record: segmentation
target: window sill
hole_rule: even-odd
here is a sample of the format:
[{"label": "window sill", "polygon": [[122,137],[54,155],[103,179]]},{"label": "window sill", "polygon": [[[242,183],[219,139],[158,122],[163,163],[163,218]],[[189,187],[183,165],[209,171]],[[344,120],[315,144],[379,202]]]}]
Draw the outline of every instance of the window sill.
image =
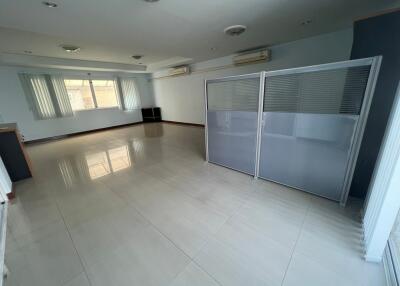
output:
[{"label": "window sill", "polygon": [[116,106],[114,107],[103,107],[87,109],[75,110],[72,112],[77,113],[90,111],[94,111],[109,110],[120,110],[120,108]]}]

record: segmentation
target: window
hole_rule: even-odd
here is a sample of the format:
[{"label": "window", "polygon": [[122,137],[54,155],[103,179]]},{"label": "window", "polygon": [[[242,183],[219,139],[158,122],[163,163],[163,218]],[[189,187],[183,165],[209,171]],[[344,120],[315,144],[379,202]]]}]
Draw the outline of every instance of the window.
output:
[{"label": "window", "polygon": [[81,110],[98,108],[117,107],[119,106],[117,97],[117,93],[115,84],[115,80],[92,80],[90,81],[86,79],[64,79],[65,84],[73,110]]},{"label": "window", "polygon": [[98,108],[118,108],[128,111],[135,110],[140,108],[140,98],[135,78],[97,79],[92,80],[83,78],[64,78],[60,75],[52,75],[44,74],[40,75],[30,74],[20,74],[20,78],[30,107],[34,114],[36,119],[47,119],[60,117],[73,116],[74,111],[97,109]]},{"label": "window", "polygon": [[118,105],[117,94],[114,80],[93,80],[92,82],[94,90],[94,93],[96,98],[97,106],[101,108],[112,107],[117,107]]},{"label": "window", "polygon": [[64,81],[72,108],[74,111],[78,110],[91,109],[95,108],[95,106],[91,91],[89,80],[73,79],[66,79]]}]

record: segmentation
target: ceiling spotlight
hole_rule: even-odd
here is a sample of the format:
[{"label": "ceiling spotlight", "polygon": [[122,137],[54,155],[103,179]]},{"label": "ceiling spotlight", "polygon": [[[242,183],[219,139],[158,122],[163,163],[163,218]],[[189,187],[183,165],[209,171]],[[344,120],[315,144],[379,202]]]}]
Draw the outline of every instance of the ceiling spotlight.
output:
[{"label": "ceiling spotlight", "polygon": [[305,26],[311,24],[312,22],[312,20],[311,19],[307,19],[301,22],[300,23],[301,26]]},{"label": "ceiling spotlight", "polygon": [[69,53],[71,53],[78,52],[80,49],[80,47],[69,45],[62,45],[61,48],[65,51]]},{"label": "ceiling spotlight", "polygon": [[230,26],[225,29],[224,28],[224,33],[230,36],[238,36],[245,32],[247,29],[247,27],[243,25],[232,25],[234,26]]},{"label": "ceiling spotlight", "polygon": [[134,55],[131,57],[137,60],[141,59],[143,56],[141,55]]},{"label": "ceiling spotlight", "polygon": [[58,7],[58,4],[57,4],[53,2],[43,1],[42,4],[50,8],[54,8]]}]

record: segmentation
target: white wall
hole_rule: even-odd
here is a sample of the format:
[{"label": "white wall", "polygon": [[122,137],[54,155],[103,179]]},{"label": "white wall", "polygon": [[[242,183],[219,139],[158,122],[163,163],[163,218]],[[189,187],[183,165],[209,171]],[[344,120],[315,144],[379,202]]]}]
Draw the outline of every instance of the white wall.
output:
[{"label": "white wall", "polygon": [[[2,66],[0,69],[0,116],[4,122],[17,122],[19,130],[24,136],[26,141],[68,134],[95,129],[142,121],[141,111],[137,110],[130,112],[126,112],[115,108],[80,111],[76,113],[74,117],[49,119],[50,120],[35,120],[33,114],[28,105],[18,75],[19,72],[45,72],[58,74],[62,74],[68,76],[82,76],[87,74],[81,71],[59,70],[45,70],[15,67],[8,67]],[[141,96],[142,106],[154,106],[154,98],[151,85],[146,74],[131,74],[125,76],[136,77],[139,91]],[[109,77],[116,76],[116,74],[98,72],[91,75],[94,77]]]},{"label": "white wall", "polygon": [[270,47],[272,51],[272,60],[266,63],[237,67],[230,67],[218,70],[218,67],[231,65],[232,61],[232,56],[216,59],[192,65],[192,74],[187,76],[183,76],[171,78],[165,78],[166,71],[157,72],[153,74],[153,80],[156,105],[162,108],[162,115],[164,120],[204,124],[204,80],[220,77],[257,72],[318,64],[346,60],[350,58],[353,35],[352,29],[344,30],[275,46]]},{"label": "white wall", "polygon": [[370,186],[366,203],[365,214],[363,220],[365,247],[366,252],[365,256],[368,261],[373,261],[377,262],[381,261],[383,254],[385,248],[400,208],[400,113],[400,82],[399,82],[395,100],[388,123],[383,141],[373,175]]}]

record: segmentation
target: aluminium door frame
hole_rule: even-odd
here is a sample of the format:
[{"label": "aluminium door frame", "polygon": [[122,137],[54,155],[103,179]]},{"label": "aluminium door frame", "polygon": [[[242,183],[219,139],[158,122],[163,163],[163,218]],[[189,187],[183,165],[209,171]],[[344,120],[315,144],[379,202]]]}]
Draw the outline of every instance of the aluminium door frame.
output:
[{"label": "aluminium door frame", "polygon": [[370,73],[368,79],[367,84],[364,95],[363,102],[360,113],[358,122],[356,126],[355,137],[352,144],[350,152],[349,161],[343,186],[342,191],[342,195],[340,201],[340,205],[345,206],[348,198],[351,185],[360,149],[369,113],[378,78],[382,60],[382,56],[371,57]]},{"label": "aluminium door frame", "polygon": [[[233,76],[224,77],[213,79],[205,80],[204,84],[205,108],[205,135],[206,161],[209,162],[208,129],[208,123],[207,119],[208,109],[208,100],[207,87],[208,83],[228,81],[251,78],[260,77],[258,117],[256,144],[255,172],[254,177],[255,179],[259,178],[259,173],[262,131],[262,118],[264,105],[265,89],[265,82],[268,77],[308,72],[329,70],[352,67],[365,66],[370,66],[370,72],[368,77],[367,84],[364,94],[363,101],[349,153],[349,155],[340,201],[340,205],[345,206],[348,197],[356,163],[361,145],[370,108],[382,60],[382,56],[351,60],[301,67],[277,70]],[[232,169],[231,167],[211,162],[211,163]],[[297,188],[296,189],[307,192],[308,191]],[[279,184],[286,185],[279,182],[275,182]],[[265,180],[272,181],[267,179],[260,177]],[[253,174],[248,174],[252,176]]]},{"label": "aluminium door frame", "polygon": [[[370,70],[360,112],[353,135],[346,167],[346,171],[343,183],[339,202],[341,206],[345,206],[348,198],[351,183],[353,178],[355,166],[357,162],[359,152],[361,145],[370,108],[380,68],[382,58],[380,55],[375,57],[365,58],[324,64],[302,67],[286,69],[265,72],[265,81],[270,77],[300,73],[322,71],[363,66],[370,66]],[[306,192],[322,197],[323,196],[295,187],[261,177],[259,178]],[[261,148],[261,139],[262,134],[260,132],[260,143],[259,147]],[[265,92],[262,98],[262,105],[264,102]],[[261,150],[258,150],[258,154],[261,155]],[[262,121],[258,123],[262,126]],[[258,158],[258,163],[260,162],[260,158]],[[261,111],[263,114],[263,106]],[[259,165],[256,169],[259,170]],[[258,172],[256,177],[259,177]]]},{"label": "aluminium door frame", "polygon": [[[264,82],[264,79],[262,77],[264,72],[260,72],[256,73],[252,73],[240,75],[231,76],[223,77],[212,79],[207,79],[204,81],[205,115],[205,136],[206,162],[221,166],[230,169],[252,176],[256,179],[258,164],[257,158],[258,152],[258,145],[259,137],[258,139],[259,127],[259,121],[260,111],[263,106],[260,106],[262,95],[260,90],[261,88],[261,82]],[[255,153],[256,151],[255,164],[255,170],[254,174],[253,174],[224,165],[219,163],[213,162],[209,160],[209,153],[208,138],[209,134],[208,129],[208,118],[207,120],[208,112],[208,89],[207,87],[209,83],[223,82],[239,80],[244,79],[250,79],[253,78],[260,78],[260,82],[258,102],[257,126],[256,143],[256,148]]]}]

